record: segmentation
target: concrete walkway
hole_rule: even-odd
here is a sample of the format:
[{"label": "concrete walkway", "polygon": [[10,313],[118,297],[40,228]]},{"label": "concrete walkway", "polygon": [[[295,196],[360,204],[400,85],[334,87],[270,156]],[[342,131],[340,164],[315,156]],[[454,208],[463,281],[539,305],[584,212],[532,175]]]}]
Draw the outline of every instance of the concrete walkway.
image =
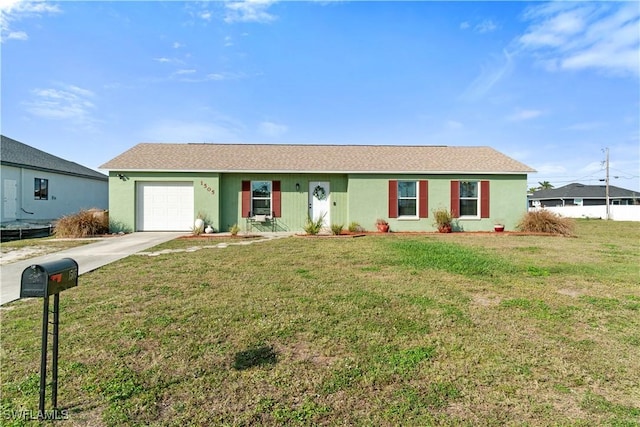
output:
[{"label": "concrete walkway", "polygon": [[19,261],[1,266],[0,297],[0,305],[19,299],[22,272],[31,265],[58,260],[67,257],[74,259],[79,264],[79,274],[83,274],[120,259],[184,235],[189,234],[184,232],[141,232],[105,238],[96,242],[45,255]]}]

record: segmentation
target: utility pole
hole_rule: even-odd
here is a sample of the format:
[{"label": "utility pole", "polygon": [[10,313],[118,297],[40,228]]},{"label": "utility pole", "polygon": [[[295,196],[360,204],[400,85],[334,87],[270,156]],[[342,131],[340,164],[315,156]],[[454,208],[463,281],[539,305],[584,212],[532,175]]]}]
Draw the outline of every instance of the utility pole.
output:
[{"label": "utility pole", "polygon": [[608,146],[605,150],[606,156],[606,177],[605,182],[606,186],[605,186],[606,208],[606,220],[610,220],[610,206],[609,185],[609,149]]}]

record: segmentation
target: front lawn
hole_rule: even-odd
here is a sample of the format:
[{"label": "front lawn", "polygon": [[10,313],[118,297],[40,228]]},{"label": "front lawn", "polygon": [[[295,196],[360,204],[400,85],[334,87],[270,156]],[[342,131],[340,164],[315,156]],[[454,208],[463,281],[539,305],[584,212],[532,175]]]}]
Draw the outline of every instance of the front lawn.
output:
[{"label": "front lawn", "polygon": [[[640,228],[637,222],[578,221],[577,238],[484,234],[369,235],[355,239],[309,239],[293,237],[246,245],[233,245],[155,256],[132,256],[80,277],[80,285],[61,294],[59,406],[69,412],[65,425],[474,425],[603,425],[632,426],[640,424]],[[3,425],[30,424],[20,414],[38,411],[41,299],[11,303],[2,309],[1,396]]]}]

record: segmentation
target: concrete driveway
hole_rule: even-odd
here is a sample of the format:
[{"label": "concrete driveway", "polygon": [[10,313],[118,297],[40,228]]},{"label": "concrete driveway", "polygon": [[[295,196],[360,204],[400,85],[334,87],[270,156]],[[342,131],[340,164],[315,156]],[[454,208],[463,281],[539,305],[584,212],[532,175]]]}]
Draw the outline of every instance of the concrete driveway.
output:
[{"label": "concrete driveway", "polygon": [[22,271],[32,265],[52,261],[67,257],[74,259],[79,264],[79,275],[83,274],[115,261],[165,242],[187,234],[187,232],[140,232],[106,238],[97,242],[84,245],[45,255],[19,261],[1,266],[0,297],[0,305],[19,299]]}]

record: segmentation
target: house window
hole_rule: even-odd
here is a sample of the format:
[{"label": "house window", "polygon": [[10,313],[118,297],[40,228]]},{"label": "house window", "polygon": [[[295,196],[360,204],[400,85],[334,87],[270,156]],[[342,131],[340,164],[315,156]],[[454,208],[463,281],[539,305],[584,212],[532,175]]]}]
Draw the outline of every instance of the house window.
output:
[{"label": "house window", "polygon": [[272,215],[272,181],[251,181],[251,203],[253,215]]},{"label": "house window", "polygon": [[479,217],[479,189],[478,182],[472,181],[460,181],[460,217]]},{"label": "house window", "polygon": [[388,180],[388,214],[389,218],[419,219],[428,217],[428,180],[408,181]]},{"label": "house window", "polygon": [[48,179],[35,178],[34,183],[34,196],[35,200],[48,200]]},{"label": "house window", "polygon": [[418,214],[417,210],[418,202],[418,197],[417,182],[413,181],[398,181],[398,218],[407,217],[417,218]]}]

